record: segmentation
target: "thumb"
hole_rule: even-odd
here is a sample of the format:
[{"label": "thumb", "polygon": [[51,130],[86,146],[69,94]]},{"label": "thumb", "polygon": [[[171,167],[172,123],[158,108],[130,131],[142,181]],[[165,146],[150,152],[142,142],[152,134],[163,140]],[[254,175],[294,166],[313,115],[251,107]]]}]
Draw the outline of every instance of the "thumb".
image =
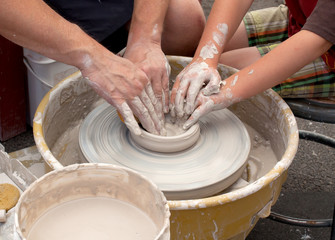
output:
[{"label": "thumb", "polygon": [[184,123],[183,128],[186,129],[190,128],[193,125],[203,116],[212,111],[214,107],[214,103],[213,100],[209,100],[203,104],[200,104],[197,109],[194,110],[194,111],[188,120]]},{"label": "thumb", "polygon": [[210,74],[210,78],[208,83],[204,89],[203,90],[203,94],[206,96],[208,96],[219,92],[220,91],[220,87],[221,77],[219,73],[216,70]]}]

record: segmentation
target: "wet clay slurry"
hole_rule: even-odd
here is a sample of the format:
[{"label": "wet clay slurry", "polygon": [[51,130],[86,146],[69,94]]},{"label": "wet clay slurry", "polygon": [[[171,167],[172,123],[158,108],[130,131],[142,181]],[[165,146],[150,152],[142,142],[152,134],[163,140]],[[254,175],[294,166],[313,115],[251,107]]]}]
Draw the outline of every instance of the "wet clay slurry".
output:
[{"label": "wet clay slurry", "polygon": [[139,240],[154,239],[157,234],[157,228],[151,219],[147,215],[137,208],[132,205],[116,199],[99,197],[100,198],[85,198],[64,203],[53,208],[40,217],[33,226],[28,236],[28,240],[44,240],[47,235],[49,240],[66,240],[75,239],[88,240],[96,239],[103,240],[113,239],[134,240]]}]

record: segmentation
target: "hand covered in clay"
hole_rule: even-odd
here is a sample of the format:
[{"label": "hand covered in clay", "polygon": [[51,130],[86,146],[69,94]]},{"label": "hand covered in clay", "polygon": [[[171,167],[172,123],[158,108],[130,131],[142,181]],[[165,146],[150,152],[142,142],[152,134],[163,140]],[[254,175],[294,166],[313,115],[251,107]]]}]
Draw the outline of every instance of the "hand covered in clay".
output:
[{"label": "hand covered in clay", "polygon": [[234,103],[239,101],[242,100],[238,97],[235,97],[234,94],[229,86],[226,86],[222,85],[221,88],[218,93],[214,94],[208,96],[204,94],[204,89],[201,90],[196,99],[195,104],[195,110],[184,124],[182,128],[187,129],[189,128],[194,124],[203,116],[207,114],[212,111],[217,110],[223,109],[228,107]]},{"label": "hand covered in clay", "polygon": [[136,115],[145,129],[154,134],[159,134],[162,130],[162,124],[153,104],[157,101],[152,89],[149,79],[144,71],[130,61],[126,59],[116,56],[108,51],[101,54],[97,52],[91,57],[87,56],[81,69],[82,73],[89,81],[88,81],[95,91],[118,110],[123,117],[124,122],[131,132],[137,135],[141,134],[140,127],[135,119],[134,114]]},{"label": "hand covered in clay", "polygon": [[[219,92],[220,86],[221,78],[216,68],[208,66],[206,62],[198,60],[190,63],[177,77],[171,92],[170,107],[170,113],[172,117],[176,117],[180,118],[189,116],[194,110],[197,105],[197,101],[196,100],[198,96],[200,91],[202,96],[207,96]],[[205,83],[207,85],[204,87]]]},{"label": "hand covered in clay", "polygon": [[[127,47],[124,57],[130,60],[144,72],[145,72],[152,86],[153,92],[156,98],[152,103],[155,109],[155,111],[160,120],[162,125],[164,126],[164,113],[167,113],[169,110],[169,77],[171,68],[163,52],[158,44],[138,42],[138,43],[132,45]],[[165,133],[160,132],[160,134],[165,135]]]}]

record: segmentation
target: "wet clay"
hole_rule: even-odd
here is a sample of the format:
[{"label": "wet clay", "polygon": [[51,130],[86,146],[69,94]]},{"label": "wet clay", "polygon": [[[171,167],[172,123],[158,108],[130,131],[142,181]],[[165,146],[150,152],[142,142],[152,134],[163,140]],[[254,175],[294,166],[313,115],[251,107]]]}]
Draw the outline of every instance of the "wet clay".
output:
[{"label": "wet clay", "polygon": [[[251,146],[246,172],[244,180],[246,185],[251,183],[263,176],[274,167],[278,160],[275,154],[269,141],[264,138],[262,134],[257,131],[249,125],[243,122],[249,134],[251,142]],[[53,153],[62,164],[67,165],[71,162],[75,161],[80,162],[85,161],[83,156],[79,157],[77,156],[82,154],[79,146],[78,139],[78,132],[79,126],[68,129],[70,130],[62,135],[56,142],[52,149]]]},{"label": "wet clay", "polygon": [[179,127],[179,125],[167,122],[165,123],[165,127],[167,131],[167,136],[175,136],[180,135],[186,132],[185,131],[180,125]]},{"label": "wet clay", "polygon": [[267,140],[261,135],[253,128],[246,124],[244,124],[246,127],[250,137],[251,141],[251,149],[248,158],[247,170],[248,172],[248,182],[250,183],[255,181],[267,173],[274,167],[278,160],[273,151],[269,140]]},{"label": "wet clay", "polygon": [[[142,129],[141,131],[141,135],[137,135],[130,133],[131,137],[135,144],[148,150],[161,153],[170,153],[175,152],[182,151],[189,148],[196,143],[200,135],[200,129],[198,123],[186,130],[183,129],[183,124],[185,121],[176,120],[178,121],[173,121],[169,114],[165,114],[165,127],[167,134],[166,136],[152,134]],[[84,125],[84,129],[87,122],[85,121],[83,125]],[[87,125],[93,125],[97,121],[93,121],[94,123]],[[87,116],[89,118],[91,114]],[[125,147],[127,146],[123,144]]]},{"label": "wet clay", "polygon": [[165,127],[167,132],[167,136],[177,136],[182,134],[186,132],[187,131],[183,129],[183,123],[181,122],[173,122],[169,114],[166,114],[165,117]]},{"label": "wet clay", "polygon": [[247,161],[247,165],[240,179],[239,179],[233,184],[231,186],[220,193],[219,194],[227,193],[244,187],[254,182],[266,174],[274,167],[278,160],[274,153],[272,148],[270,142],[261,135],[253,128],[248,125],[249,124],[244,123],[250,137],[251,143],[251,147],[249,155]]},{"label": "wet clay", "polygon": [[137,208],[130,204],[116,199],[99,197],[93,198],[85,198],[63,203],[49,210],[39,218],[33,226],[28,236],[28,240],[45,240],[47,235],[47,240],[71,240],[75,239],[88,240],[96,239],[103,240],[115,239],[132,240],[141,240],[154,239],[157,234],[157,228],[151,219],[147,215]]},{"label": "wet clay", "polygon": [[[142,174],[155,182],[169,200],[174,199],[191,199],[213,195],[235,182],[240,176],[246,163],[250,148],[250,141],[247,131],[241,121],[230,111],[226,109],[210,113],[200,120],[192,138],[192,129],[195,125],[183,134],[171,137],[166,137],[145,133],[137,138],[133,134],[129,135],[129,131],[119,119],[115,109],[109,105],[101,105],[89,114],[81,126],[79,140],[80,147],[84,155],[90,162],[101,163],[109,163],[130,168]],[[184,148],[185,144],[194,139],[196,142],[188,148]]]}]

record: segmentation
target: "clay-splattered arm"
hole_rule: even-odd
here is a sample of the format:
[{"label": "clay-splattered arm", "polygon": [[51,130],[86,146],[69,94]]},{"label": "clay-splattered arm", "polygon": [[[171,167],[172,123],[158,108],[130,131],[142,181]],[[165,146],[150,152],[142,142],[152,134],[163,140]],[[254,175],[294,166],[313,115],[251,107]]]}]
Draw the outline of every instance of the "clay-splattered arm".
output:
[{"label": "clay-splattered arm", "polygon": [[184,125],[184,128],[188,128],[198,121],[200,117],[211,111],[225,108],[236,102],[246,99],[255,95],[278,84],[302,68],[302,67],[311,62],[328,50],[333,44],[312,32],[306,30],[302,30],[291,37],[282,43],[270,52],[251,65],[239,71],[225,80],[226,84],[220,89],[219,93],[207,96],[200,92],[196,100],[196,108],[189,119]]},{"label": "clay-splattered arm", "polygon": [[[253,1],[249,0],[238,1],[234,0],[219,0],[214,2],[204,31],[192,62],[178,75],[172,90],[170,104],[171,115],[180,117],[191,114],[195,107],[195,100],[204,83],[208,85],[203,89],[203,94],[208,95],[219,92],[219,90],[221,79],[217,71],[217,66],[220,56],[226,44],[235,32],[245,14]],[[186,98],[186,103],[183,102]]]},{"label": "clay-splattered arm", "polygon": [[156,113],[152,111],[152,104],[150,107],[150,100],[147,105],[143,104],[149,97],[144,89],[149,82],[147,75],[137,66],[130,61],[116,56],[90,37],[76,25],[67,21],[55,12],[41,0],[0,0],[0,34],[10,40],[22,46],[33,50],[53,59],[78,67],[81,71],[84,77],[88,78],[89,82],[98,93],[118,109],[123,116],[128,128],[136,134],[140,134],[140,129],[133,115],[133,111],[137,114],[141,122],[146,123],[143,127],[148,127],[151,132],[158,133],[160,129],[156,129],[154,122],[158,118]]},{"label": "clay-splattered arm", "polygon": [[169,4],[169,0],[136,0],[134,3],[134,10],[130,28],[126,52],[124,57],[130,60],[146,73],[151,83],[148,87],[153,89],[155,98],[151,98],[152,103],[159,118],[161,131],[160,134],[165,134],[165,130],[161,126],[164,126],[164,113],[168,112],[169,82],[170,67],[164,54],[161,48],[162,33],[163,31],[165,15]]}]

